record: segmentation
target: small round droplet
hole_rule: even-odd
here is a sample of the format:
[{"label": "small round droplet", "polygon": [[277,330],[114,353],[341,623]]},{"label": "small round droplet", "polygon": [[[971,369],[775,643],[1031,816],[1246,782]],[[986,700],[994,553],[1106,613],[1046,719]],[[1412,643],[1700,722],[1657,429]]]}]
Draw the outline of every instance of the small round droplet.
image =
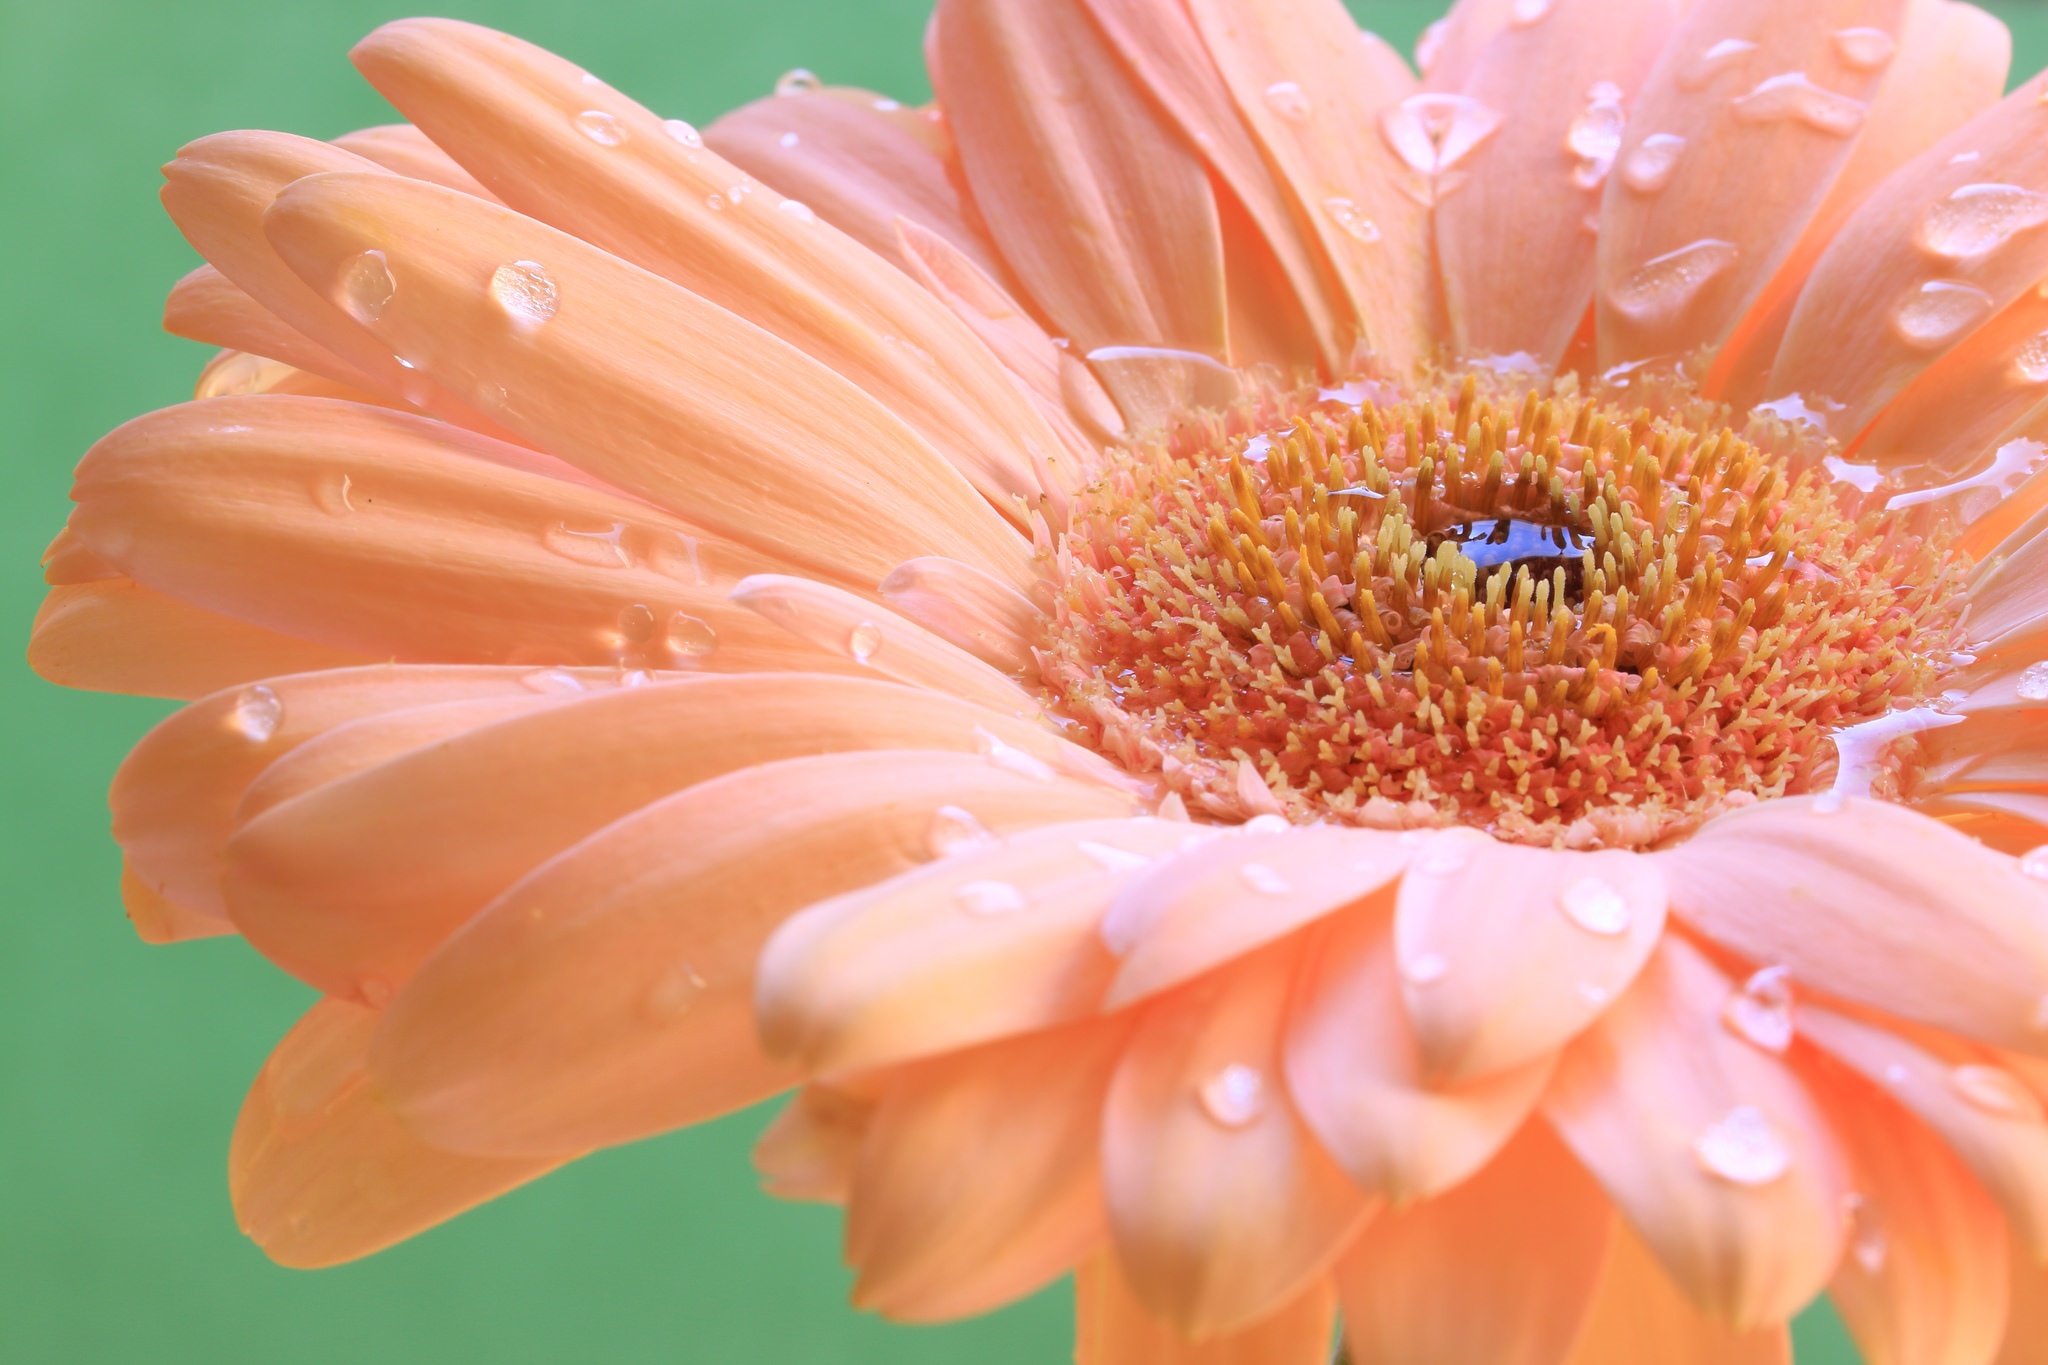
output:
[{"label": "small round droplet", "polygon": [[807,69],[797,68],[788,71],[778,78],[774,88],[778,96],[789,97],[815,93],[822,89],[822,81],[817,75]]},{"label": "small round droplet", "polygon": [[926,847],[932,857],[941,858],[989,846],[996,842],[996,837],[977,817],[962,807],[950,805],[936,809],[927,830]]},{"label": "small round droplet", "polygon": [[850,631],[847,643],[847,651],[854,661],[863,665],[870,664],[884,643],[882,628],[872,621],[863,621]]},{"label": "small round droplet", "polygon": [[1909,292],[1896,306],[1893,313],[1893,327],[1900,340],[1917,349],[1941,349],[1969,331],[1993,311],[1995,304],[1991,296],[1975,285],[1953,280],[1931,280]]},{"label": "small round droplet", "polygon": [[1993,253],[2018,234],[2048,224],[2048,196],[2020,186],[2000,183],[1975,183],[1959,187],[1930,206],[1922,217],[1917,239],[1920,246],[1932,255],[1954,261],[1974,260]]},{"label": "small round droplet", "polygon": [[671,138],[685,146],[694,149],[703,146],[702,135],[693,124],[681,119],[668,119],[663,121],[663,126]]},{"label": "small round droplet", "polygon": [[244,689],[237,697],[229,712],[228,721],[233,729],[253,743],[266,743],[274,736],[283,718],[283,703],[270,686],[259,684]]},{"label": "small round droplet", "polygon": [[1265,895],[1280,896],[1290,894],[1292,887],[1286,878],[1277,870],[1269,865],[1255,862],[1242,865],[1239,870],[1241,880],[1255,891]]},{"label": "small round droplet", "polygon": [[644,643],[654,635],[656,627],[656,616],[652,609],[644,604],[635,603],[622,609],[618,623],[619,632],[630,642]]},{"label": "small round droplet", "polygon": [[1687,144],[1685,137],[1673,134],[1655,134],[1646,138],[1625,159],[1623,167],[1623,181],[1631,189],[1644,194],[1654,194],[1665,188],[1671,181]]},{"label": "small round droplet", "polygon": [[2019,860],[2019,868],[2024,875],[2039,880],[2048,881],[2048,844],[2027,851]]},{"label": "small round droplet", "polygon": [[2034,702],[2048,701],[2048,662],[2037,662],[2028,666],[2022,671],[2016,686],[2017,695],[2023,700]]},{"label": "small round droplet", "polygon": [[954,898],[963,909],[976,916],[995,917],[1016,913],[1026,908],[1027,902],[1022,892],[1014,885],[1002,881],[985,880],[966,883],[955,889]]},{"label": "small round droplet", "polygon": [[1405,961],[1401,967],[1401,975],[1410,982],[1419,985],[1428,985],[1440,981],[1447,975],[1449,964],[1442,954],[1431,952],[1424,952]]},{"label": "small round droplet", "polygon": [[778,146],[786,150],[793,149],[799,146],[801,141],[800,135],[792,131],[783,133],[778,140]]},{"label": "small round droplet", "polygon": [[2043,1115],[2041,1102],[2029,1088],[2008,1070],[1987,1065],[1970,1064],[1956,1067],[1951,1073],[1951,1083],[1956,1092],[1977,1109],[1994,1116],[2039,1122]]},{"label": "small round droplet", "polygon": [[707,982],[692,967],[685,963],[677,965],[662,975],[649,991],[643,1002],[643,1011],[652,1023],[669,1023],[686,1014],[707,988]]},{"label": "small round droplet", "polygon": [[1514,0],[1511,11],[1511,24],[1517,27],[1525,27],[1532,26],[1548,16],[1553,7],[1554,0]]},{"label": "small round droplet", "polygon": [[1759,970],[1747,980],[1741,990],[1731,996],[1723,1010],[1723,1023],[1739,1037],[1768,1052],[1781,1055],[1789,1049],[1794,1036],[1793,994],[1789,970],[1781,965]]},{"label": "small round droplet", "polygon": [[1734,100],[1731,107],[1738,122],[1754,125],[1794,120],[1824,134],[1846,137],[1860,130],[1868,114],[1868,106],[1864,102],[1818,85],[1802,72],[1791,72],[1768,78],[1746,94]]},{"label": "small round droplet", "polygon": [[1881,1273],[1888,1259],[1890,1240],[1882,1216],[1874,1203],[1862,1194],[1851,1194],[1847,1201],[1847,1219],[1851,1257],[1866,1275],[1875,1276]]},{"label": "small round droplet", "polygon": [[1353,199],[1339,195],[1324,199],[1324,208],[1334,222],[1347,233],[1361,242],[1374,243],[1382,240],[1382,232],[1375,222],[1361,210]]},{"label": "small round droplet", "polygon": [[521,260],[497,267],[491,278],[489,292],[494,302],[517,327],[524,329],[537,328],[554,317],[558,307],[557,287],[544,268],[535,261]]},{"label": "small round droplet", "polygon": [[2023,384],[2034,385],[2048,383],[2048,332],[2027,340],[2015,353],[2012,364],[2012,375]]},{"label": "small round droplet", "polygon": [[612,114],[599,110],[585,110],[575,116],[575,123],[579,130],[592,141],[602,146],[613,147],[621,145],[626,138],[626,131],[622,123]]},{"label": "small round droplet", "polygon": [[1859,27],[1840,30],[1833,35],[1833,42],[1838,56],[1844,65],[1860,71],[1872,71],[1881,69],[1893,59],[1897,49],[1896,42],[1888,32],[1880,28]]},{"label": "small round droplet", "polygon": [[1711,1174],[1734,1184],[1749,1187],[1770,1186],[1790,1170],[1792,1156],[1766,1116],[1753,1106],[1737,1106],[1694,1141],[1694,1152],[1701,1166]]},{"label": "small round droplet", "polygon": [[1560,903],[1566,915],[1578,926],[1592,933],[1604,936],[1618,936],[1628,932],[1633,922],[1633,914],[1627,900],[1617,888],[1597,877],[1586,877],[1572,883],[1561,892]]},{"label": "small round droplet", "polygon": [[1729,270],[1740,256],[1740,249],[1733,243],[1717,239],[1703,239],[1650,260],[1610,290],[1609,299],[1620,313],[1640,322],[1665,322],[1680,315],[1710,283]]},{"label": "small round droplet", "polygon": [[1202,1108],[1217,1123],[1227,1128],[1242,1129],[1254,1123],[1264,1114],[1266,1106],[1264,1078],[1257,1069],[1241,1064],[1231,1064],[1214,1074],[1199,1087],[1199,1097]]},{"label": "small round droplet", "polygon": [[1291,121],[1302,121],[1310,115],[1310,105],[1306,94],[1298,82],[1282,80],[1269,85],[1264,92],[1265,103],[1276,114]]},{"label": "small round droplet", "polygon": [[666,634],[668,647],[671,653],[685,660],[701,660],[715,652],[719,644],[718,632],[710,623],[689,614],[678,612],[670,617]]},{"label": "small round droplet", "polygon": [[344,310],[359,323],[372,324],[381,319],[395,296],[396,284],[384,252],[374,249],[360,253],[343,268],[340,285],[340,301]]},{"label": "small round droplet", "polygon": [[802,223],[814,223],[817,217],[815,211],[804,202],[793,199],[783,199],[778,206],[779,211]]}]

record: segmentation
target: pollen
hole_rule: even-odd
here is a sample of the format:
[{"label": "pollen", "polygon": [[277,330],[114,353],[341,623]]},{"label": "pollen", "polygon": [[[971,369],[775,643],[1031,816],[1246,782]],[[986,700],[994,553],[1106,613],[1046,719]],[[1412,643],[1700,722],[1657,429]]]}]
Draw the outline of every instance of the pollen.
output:
[{"label": "pollen", "polygon": [[1226,820],[1270,814],[1396,829],[1469,825],[1513,841],[1552,846],[1654,847],[1734,804],[1826,788],[1835,774],[1834,732],[1919,703],[1936,689],[1956,640],[1959,579],[1946,520],[1902,512],[1829,472],[1835,449],[1812,429],[1761,415],[1740,425],[1677,379],[1654,390],[1563,380],[1520,391],[1487,372],[1442,377],[1415,396],[1363,382],[1338,390],[1266,390],[1126,448],[1081,500],[1054,551],[1055,602],[1041,663],[1058,706],[1106,752],[1134,770],[1157,773],[1192,812]]}]

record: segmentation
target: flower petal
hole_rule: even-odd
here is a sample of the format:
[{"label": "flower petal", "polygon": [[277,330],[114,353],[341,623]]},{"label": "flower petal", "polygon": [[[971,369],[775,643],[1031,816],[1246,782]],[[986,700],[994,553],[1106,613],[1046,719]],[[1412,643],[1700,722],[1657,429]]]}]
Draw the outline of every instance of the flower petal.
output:
[{"label": "flower petal", "polygon": [[1875,801],[1851,801],[1839,813],[1823,815],[1806,799],[1768,801],[1713,821],[1682,846],[1653,856],[1666,867],[1674,916],[1747,960],[1788,967],[1798,984],[2021,1052],[2048,1049],[2039,1028],[2041,1001],[2048,996],[2048,886],[2022,875],[2015,860],[1906,808]]},{"label": "flower petal", "polygon": [[438,1151],[417,1140],[379,1101],[368,1081],[364,1061],[376,1013],[342,1001],[326,1000],[314,1006],[275,1050],[259,1074],[241,1111],[230,1152],[229,1186],[238,1222],[275,1262],[297,1268],[320,1268],[358,1259],[426,1230],[564,1164],[564,1155],[515,1159],[480,1158]]},{"label": "flower petal", "polygon": [[[1930,465],[1956,476],[1968,473],[2008,435],[2027,425],[2046,395],[2038,377],[2048,365],[2048,298],[2031,289],[1918,375],[1858,440],[1853,457],[1883,465]],[[1990,548],[1973,532],[1971,547],[1984,559]]]},{"label": "flower petal", "polygon": [[757,1140],[753,1160],[763,1179],[764,1190],[777,1198],[844,1205],[851,1191],[852,1172],[874,1107],[871,1098],[840,1087],[814,1082],[799,1089]]},{"label": "flower petal", "polygon": [[2021,1248],[2013,1246],[2008,1255],[2010,1282],[2009,1296],[2010,1310],[2004,1340],[1994,1365],[2033,1365],[2048,1353],[2048,1273]]},{"label": "flower petal", "polygon": [[1846,1164],[1820,1109],[1787,1066],[1722,1026],[1720,1014],[1735,988],[1696,948],[1668,937],[1630,991],[1594,1028],[1566,1049],[1544,1112],[1695,1305],[1739,1329],[1783,1323],[1822,1289],[1844,1247],[1841,1213],[1849,1188]]},{"label": "flower petal", "polygon": [[1616,1219],[1599,1187],[1543,1123],[1529,1123],[1504,1152],[1471,1182],[1402,1213],[1384,1216],[1367,1228],[1336,1269],[1351,1365],[1564,1365],[1593,1299]]},{"label": "flower petal", "polygon": [[1591,1024],[1640,972],[1664,932],[1665,881],[1654,863],[1627,851],[1575,853],[1505,844],[1467,830],[1436,834],[1417,850],[1399,889],[1394,934],[1402,975],[1401,992],[1427,1075],[1454,1082],[1522,1065],[1544,1056]]},{"label": "flower petal", "polygon": [[1032,651],[1044,619],[1031,600],[1006,583],[961,561],[936,556],[916,558],[896,567],[880,584],[880,595],[894,607],[947,640],[1006,673],[1023,673],[1036,666]]},{"label": "flower petal", "polygon": [[483,199],[494,198],[487,189],[417,128],[404,122],[361,129],[333,139],[333,144],[373,162],[394,173],[437,184]]},{"label": "flower petal", "polygon": [[1294,943],[1283,943],[1146,1006],[1111,1091],[1104,1126],[1104,1182],[1117,1254],[1138,1298],[1150,1312],[1195,1339],[1249,1328],[1310,1288],[1372,1213],[1375,1201],[1349,1183],[1299,1119],[1281,1081],[1281,1026],[1300,954]]},{"label": "flower petal", "polygon": [[1058,820],[1117,815],[1127,804],[1111,793],[1067,781],[1045,782],[1002,771],[973,755],[883,750],[799,758],[741,769],[658,801],[591,835],[511,887],[437,951],[390,1005],[373,1061],[389,1100],[417,1132],[451,1149],[512,1154],[615,1145],[709,1118],[791,1084],[796,1073],[761,1054],[753,1018],[754,964],[770,934],[804,906],[908,872],[971,828],[1007,835]]},{"label": "flower petal", "polygon": [[1083,1265],[1076,1273],[1077,1365],[1321,1365],[1327,1359],[1336,1316],[1336,1299],[1328,1283],[1319,1283],[1269,1317],[1241,1331],[1192,1341],[1148,1313],[1111,1255],[1104,1254]]},{"label": "flower petal", "polygon": [[1734,1365],[1793,1365],[1790,1330],[1779,1325],[1740,1332],[1700,1312],[1681,1292],[1625,1223],[1615,1226],[1608,1260],[1583,1332],[1566,1365]]},{"label": "flower petal", "polygon": [[211,265],[201,265],[180,280],[167,297],[163,321],[164,329],[172,335],[269,358],[358,388],[375,389],[376,381],[277,317]]}]

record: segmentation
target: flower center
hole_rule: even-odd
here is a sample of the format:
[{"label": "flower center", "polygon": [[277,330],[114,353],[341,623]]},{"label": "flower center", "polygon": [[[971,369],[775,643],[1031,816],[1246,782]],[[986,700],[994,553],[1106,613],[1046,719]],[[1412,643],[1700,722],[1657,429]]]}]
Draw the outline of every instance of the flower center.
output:
[{"label": "flower center", "polygon": [[1136,771],[1158,771],[1194,813],[1228,820],[1268,814],[1390,827],[1468,824],[1523,843],[1644,847],[1671,838],[1731,804],[1829,787],[1839,765],[1833,733],[1916,705],[1934,689],[1958,629],[1947,519],[1893,510],[1861,480],[1841,481],[1832,447],[1811,428],[1760,417],[1740,434],[1681,380],[1582,390],[1576,377],[1515,393],[1500,375],[1473,373],[1410,397],[1368,381],[1337,390],[1264,391],[1117,452],[1107,474],[1079,502],[1055,565],[1057,600],[1044,657],[1045,684],[1102,749]]}]

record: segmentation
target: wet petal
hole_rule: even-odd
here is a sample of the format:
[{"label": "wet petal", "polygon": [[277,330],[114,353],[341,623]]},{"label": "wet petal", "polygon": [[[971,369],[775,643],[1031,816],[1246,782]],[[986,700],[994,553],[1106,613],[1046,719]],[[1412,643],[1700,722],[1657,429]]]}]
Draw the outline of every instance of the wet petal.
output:
[{"label": "wet petal", "polygon": [[1321,1282],[1269,1317],[1238,1332],[1192,1341],[1151,1315],[1137,1297],[1112,1256],[1105,1254],[1082,1266],[1076,1273],[1077,1365],[1320,1365],[1327,1360],[1336,1313],[1336,1298],[1328,1285]]},{"label": "wet petal", "polygon": [[839,1087],[815,1082],[801,1088],[763,1132],[754,1149],[754,1162],[767,1192],[778,1198],[800,1201],[844,1204],[850,1192],[853,1168],[873,1110],[873,1098]]},{"label": "wet petal", "polygon": [[921,557],[898,566],[880,585],[880,595],[897,609],[945,639],[1006,673],[1022,673],[1036,666],[1032,651],[1044,619],[1032,601],[1007,583],[965,563],[943,557]]},{"label": "wet petal", "polygon": [[357,387],[374,387],[376,381],[286,323],[210,265],[203,265],[182,278],[167,297],[162,326],[172,335],[273,359]]},{"label": "wet petal", "polygon": [[[1883,465],[1930,465],[1958,476],[1971,472],[2007,436],[2026,426],[2048,398],[2048,296],[2031,289],[1917,376],[1859,440],[1853,458]],[[1991,548],[1973,531],[1968,548],[1984,559]],[[1999,517],[2009,529],[2015,524]]]},{"label": "wet petal", "polygon": [[2009,1290],[2010,1314],[2004,1340],[1994,1365],[2031,1365],[2048,1351],[2048,1273],[2022,1249],[2016,1246],[2010,1249],[2008,1257],[2010,1284]]},{"label": "wet petal", "polygon": [[1793,1365],[1790,1331],[1779,1325],[1742,1333],[1700,1312],[1678,1289],[1625,1223],[1616,1225],[1610,1253],[1583,1332],[1566,1365],[1758,1365]]},{"label": "wet petal", "polygon": [[485,199],[493,197],[487,189],[417,128],[409,124],[399,123],[364,128],[333,139],[333,144],[374,162],[392,172],[437,184]]}]

